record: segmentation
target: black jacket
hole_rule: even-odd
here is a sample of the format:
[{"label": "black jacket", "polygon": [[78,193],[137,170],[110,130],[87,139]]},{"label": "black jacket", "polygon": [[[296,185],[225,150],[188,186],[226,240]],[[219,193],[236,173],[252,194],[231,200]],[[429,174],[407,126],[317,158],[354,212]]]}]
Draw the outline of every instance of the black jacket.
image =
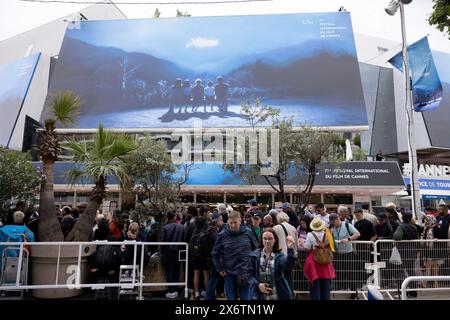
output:
[{"label": "black jacket", "polygon": [[234,275],[249,274],[248,266],[250,253],[257,248],[258,244],[252,231],[248,227],[241,225],[238,231],[232,231],[228,225],[227,225],[223,231],[218,234],[215,244],[211,253],[214,265],[218,273],[219,272],[224,271],[228,274]]}]

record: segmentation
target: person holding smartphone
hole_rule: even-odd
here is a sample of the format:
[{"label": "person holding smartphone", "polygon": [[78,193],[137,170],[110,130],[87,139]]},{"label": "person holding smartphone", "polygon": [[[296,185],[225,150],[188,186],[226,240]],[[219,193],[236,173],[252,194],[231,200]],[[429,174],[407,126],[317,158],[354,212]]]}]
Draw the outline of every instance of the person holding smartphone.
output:
[{"label": "person holding smartphone", "polygon": [[284,271],[293,269],[297,258],[293,248],[295,239],[289,235],[286,239],[289,254],[285,255],[280,249],[277,234],[270,228],[266,228],[261,235],[260,248],[253,251],[250,255],[250,264],[249,268],[252,276],[250,282],[251,298],[261,300],[290,300],[294,298],[294,294],[287,281],[284,275]]}]

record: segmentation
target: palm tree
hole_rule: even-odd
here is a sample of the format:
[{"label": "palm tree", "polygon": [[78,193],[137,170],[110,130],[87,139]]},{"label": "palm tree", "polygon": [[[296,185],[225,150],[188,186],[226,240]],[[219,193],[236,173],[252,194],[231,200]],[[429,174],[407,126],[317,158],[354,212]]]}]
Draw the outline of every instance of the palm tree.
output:
[{"label": "palm tree", "polygon": [[64,126],[74,123],[79,113],[80,103],[80,98],[70,91],[60,91],[55,94],[50,103],[50,117],[45,122],[44,128],[40,133],[40,142],[39,149],[43,164],[42,179],[40,194],[38,236],[40,241],[63,241],[63,234],[55,210],[53,170],[53,166],[61,151],[59,141],[55,130],[58,123]]},{"label": "palm tree", "polygon": [[73,161],[80,166],[70,169],[69,176],[72,185],[78,181],[95,181],[95,185],[92,189],[87,207],[71,231],[66,237],[65,241],[88,241],[92,230],[97,210],[101,204],[106,194],[107,177],[112,176],[116,176],[121,184],[125,183],[129,178],[123,166],[124,157],[137,148],[137,143],[127,135],[122,133],[117,133],[107,130],[100,124],[96,133],[93,141],[79,141],[73,140],[68,142],[66,148],[73,152]]}]

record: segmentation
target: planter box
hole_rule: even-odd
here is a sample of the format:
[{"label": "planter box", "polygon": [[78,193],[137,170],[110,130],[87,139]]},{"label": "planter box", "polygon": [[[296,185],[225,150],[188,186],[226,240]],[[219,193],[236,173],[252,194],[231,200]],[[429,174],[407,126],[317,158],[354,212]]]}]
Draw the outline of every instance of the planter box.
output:
[{"label": "planter box", "polygon": [[[75,286],[76,280],[76,273],[78,261],[78,257],[79,245],[60,245],[60,257],[59,270],[57,266],[58,258],[58,246],[52,245],[50,246],[34,246],[31,253],[32,285],[45,285],[66,284]],[[32,295],[37,298],[50,299],[55,299],[75,297],[82,294],[82,289],[70,288],[60,288],[56,289],[32,289]],[[95,252],[95,245],[83,245],[82,250],[80,269],[80,284],[85,283],[89,272],[89,266],[87,260],[88,256]]]}]

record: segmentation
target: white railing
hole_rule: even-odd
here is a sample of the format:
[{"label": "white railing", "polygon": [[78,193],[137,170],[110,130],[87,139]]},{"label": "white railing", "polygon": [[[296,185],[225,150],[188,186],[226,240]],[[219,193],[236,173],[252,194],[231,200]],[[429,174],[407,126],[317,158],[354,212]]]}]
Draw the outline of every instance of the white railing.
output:
[{"label": "white railing", "polygon": [[[401,300],[407,300],[407,288],[409,284],[409,283],[413,282],[424,281],[450,281],[450,276],[410,276],[403,280],[401,287]],[[434,288],[432,289],[437,291],[441,290],[448,290],[448,288]]]},{"label": "white railing", "polygon": [[[0,242],[0,248],[15,248],[19,250],[17,266],[22,266],[24,256],[29,260],[30,255],[24,255],[24,252],[29,252],[23,246],[31,247],[31,259],[33,256],[33,247],[44,246],[58,246],[58,251],[56,261],[56,271],[54,283],[32,285],[21,281],[22,277],[22,267],[18,267],[16,272],[15,283],[7,283],[9,284],[0,283],[0,291],[11,291],[35,289],[57,289],[59,288],[72,289],[93,288],[91,289],[114,287],[120,288],[124,286],[120,281],[115,283],[81,283],[81,268],[83,252],[83,247],[90,246],[104,245],[119,246],[134,246],[133,260],[132,267],[134,271],[139,265],[139,277],[133,271],[131,276],[132,282],[126,284],[127,287],[135,287],[139,288],[138,298],[142,300],[142,287],[176,286],[184,286],[185,298],[188,298],[188,281],[187,277],[188,273],[188,244],[185,242],[154,242],[120,241],[94,241],[90,242]],[[184,271],[184,282],[172,282],[144,283],[144,255],[146,246],[155,246],[159,248],[161,246],[182,246],[185,248],[178,250],[178,260],[180,263],[185,262]],[[77,262],[75,270],[75,283],[59,283],[59,277],[61,261],[61,246],[78,246]],[[137,253],[140,246],[140,262],[137,264]],[[3,264],[7,261],[2,261],[2,270],[0,272],[3,272],[5,266]]]},{"label": "white railing", "polygon": [[[434,240],[416,240],[396,241],[392,240],[362,241],[352,241],[352,253],[334,253],[334,264],[336,277],[332,282],[332,293],[365,292],[368,284],[389,294],[394,291],[400,292],[402,281],[410,276],[445,276],[450,275],[450,240]],[[306,256],[304,252],[299,254],[299,259],[293,272],[294,280],[294,292],[299,293],[309,293],[308,281],[303,274],[303,267]],[[435,278],[433,282],[421,280],[420,286],[416,286],[415,291],[430,291],[436,289],[427,287],[431,285],[446,290],[450,290],[450,281]],[[398,251],[401,260],[391,259],[392,252],[395,247]]]}]

